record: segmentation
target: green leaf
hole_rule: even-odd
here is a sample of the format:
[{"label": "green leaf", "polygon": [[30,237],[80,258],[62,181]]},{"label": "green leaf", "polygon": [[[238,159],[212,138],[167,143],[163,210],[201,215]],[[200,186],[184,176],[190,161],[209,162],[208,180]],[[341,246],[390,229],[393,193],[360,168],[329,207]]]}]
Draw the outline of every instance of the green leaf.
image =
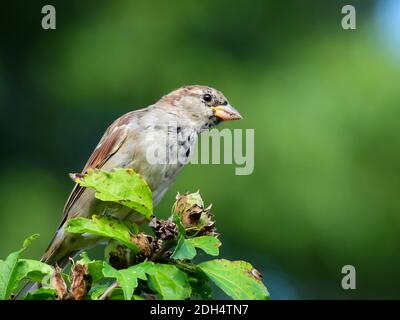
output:
[{"label": "green leaf", "polygon": [[171,258],[178,260],[193,259],[196,255],[196,251],[195,247],[184,238],[184,236],[180,236],[176,247],[172,255],[171,254]]},{"label": "green leaf", "polygon": [[210,236],[203,236],[186,239],[182,236],[179,237],[178,243],[171,257],[171,258],[181,260],[189,259],[193,259],[196,255],[196,248],[202,249],[204,251],[208,254],[214,256],[219,256],[219,247],[221,246],[221,242],[216,237]]},{"label": "green leaf", "polygon": [[[124,300],[124,294],[122,289],[118,288],[115,288],[112,293],[109,295],[108,300]],[[145,300],[144,298],[138,295],[134,294],[133,293],[131,300]]]},{"label": "green leaf", "polygon": [[178,260],[193,259],[196,255],[196,251],[194,247],[190,244],[186,242],[185,238],[186,232],[182,222],[181,218],[178,214],[174,214],[173,216],[173,220],[176,225],[177,225],[179,234],[179,237],[177,245],[171,257],[172,258]]},{"label": "green leaf", "polygon": [[128,268],[127,269],[117,270],[110,265],[105,262],[103,270],[103,276],[110,278],[115,278],[118,284],[123,290],[125,300],[131,300],[134,290],[138,284],[138,279],[147,280],[144,269],[141,263]]},{"label": "green leaf", "polygon": [[118,240],[129,248],[136,252],[140,251],[135,244],[131,240],[131,236],[132,234],[129,227],[124,223],[112,217],[106,216],[99,216],[93,215],[91,219],[84,218],[80,217],[69,220],[67,226],[66,231],[72,233],[89,233]]},{"label": "green leaf", "polygon": [[24,299],[25,300],[55,300],[55,295],[56,293],[54,289],[50,288],[40,288],[34,292],[29,292]]},{"label": "green leaf", "polygon": [[203,273],[203,276],[199,276],[197,273],[196,275],[189,277],[189,282],[192,288],[192,297],[196,298],[199,297],[206,300],[212,299],[212,290],[209,284],[209,279]]},{"label": "green leaf", "polygon": [[38,234],[34,234],[28,237],[28,238],[24,240],[23,244],[23,248],[20,250],[21,252],[25,250],[26,248],[30,246],[33,241],[39,238],[40,235]]},{"label": "green leaf", "polygon": [[144,267],[145,272],[149,274],[149,279],[147,283],[150,289],[157,292],[161,295],[164,300],[181,300],[190,297],[191,293],[191,287],[189,283],[187,274],[183,272],[176,267],[172,265],[166,264],[154,264]]},{"label": "green leaf", "polygon": [[18,270],[18,260],[23,251],[30,245],[32,241],[38,238],[39,236],[38,234],[34,234],[25,240],[21,249],[8,255],[4,261],[0,259],[0,300],[4,300],[9,299],[13,291],[17,288],[19,283],[22,279]]},{"label": "green leaf", "polygon": [[44,276],[48,275],[48,277],[52,275],[54,271],[53,267],[42,262],[36,260],[26,259],[20,259],[17,266],[16,273],[16,278],[20,280],[25,279],[29,279],[36,282],[41,282]]},{"label": "green leaf", "polygon": [[184,236],[186,235],[186,231],[181,218],[179,215],[175,214],[173,216],[173,220],[176,225],[177,225],[179,234],[180,236]]},{"label": "green leaf", "polygon": [[82,259],[81,259],[76,263],[79,263],[84,264],[88,266],[88,272],[90,275],[92,279],[92,284],[94,284],[99,281],[103,278],[103,272],[104,262],[100,260],[91,260],[88,255],[87,252],[82,252],[80,255]]},{"label": "green leaf", "polygon": [[120,288],[115,288],[110,295],[109,294],[108,300],[124,300],[125,298],[125,296],[123,290]]},{"label": "green leaf", "polygon": [[89,296],[91,300],[97,300],[100,298],[110,285],[109,283],[105,283],[103,284],[99,284],[95,286],[92,287],[89,292],[88,295]]},{"label": "green leaf", "polygon": [[208,254],[214,256],[218,256],[219,254],[219,248],[221,245],[221,243],[219,239],[213,236],[199,236],[201,237],[196,237],[188,239],[186,241],[196,248],[200,248]]},{"label": "green leaf", "polygon": [[152,194],[148,185],[142,177],[132,169],[117,168],[109,172],[102,170],[90,170],[85,174],[83,178],[77,178],[75,181],[84,187],[91,188],[96,190],[95,197],[103,201],[108,201],[115,202],[133,209],[138,213],[150,219],[153,213],[152,200]]},{"label": "green leaf", "polygon": [[5,300],[9,298],[18,285],[18,281],[16,277],[16,270],[18,262],[18,258],[21,252],[22,251],[18,251],[10,254],[5,261],[0,260],[0,300]]},{"label": "green leaf", "polygon": [[242,261],[231,261],[223,259],[213,260],[201,263],[198,266],[211,280],[229,296],[236,300],[263,300],[269,298],[269,294],[261,279],[259,274],[249,263]]}]

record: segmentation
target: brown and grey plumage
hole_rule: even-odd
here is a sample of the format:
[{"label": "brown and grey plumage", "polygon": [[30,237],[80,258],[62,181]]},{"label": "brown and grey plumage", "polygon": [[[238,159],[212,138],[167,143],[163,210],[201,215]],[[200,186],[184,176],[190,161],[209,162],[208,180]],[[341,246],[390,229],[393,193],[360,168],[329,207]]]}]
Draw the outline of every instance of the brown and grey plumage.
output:
[{"label": "brown and grey plumage", "polygon": [[[240,114],[230,105],[222,93],[212,88],[205,86],[186,86],[173,91],[163,97],[156,103],[146,108],[128,113],[117,119],[106,131],[90,157],[82,172],[83,174],[90,168],[109,170],[118,167],[130,167],[143,176],[153,193],[153,205],[156,206],[190,156],[198,134],[224,120],[232,120],[241,118]],[[52,241],[41,260],[51,264],[63,264],[67,258],[79,250],[99,242],[100,238],[65,233],[66,220],[75,217],[88,217],[95,214],[111,215],[123,220],[128,219],[138,222],[139,217],[131,209],[120,206],[106,206],[94,197],[94,191],[76,184],[64,208],[64,216]],[[149,150],[166,150],[165,161],[154,162],[149,160]],[[173,159],[176,154],[181,161]],[[169,139],[172,134],[176,139]]]}]

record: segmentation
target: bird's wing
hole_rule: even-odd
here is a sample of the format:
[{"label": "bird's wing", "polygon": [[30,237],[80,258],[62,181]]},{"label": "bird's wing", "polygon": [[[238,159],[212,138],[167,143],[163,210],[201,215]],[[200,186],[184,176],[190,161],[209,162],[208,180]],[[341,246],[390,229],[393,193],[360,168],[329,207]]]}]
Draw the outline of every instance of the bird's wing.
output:
[{"label": "bird's wing", "polygon": [[[101,169],[104,165],[120,148],[127,137],[128,131],[127,124],[128,124],[133,112],[126,114],[119,118],[108,128],[83,169],[82,174],[86,173],[89,168],[96,169]],[[85,188],[76,183],[68,199],[64,208],[64,213],[59,229],[67,219],[70,212],[70,210],[82,195],[85,190]]]}]

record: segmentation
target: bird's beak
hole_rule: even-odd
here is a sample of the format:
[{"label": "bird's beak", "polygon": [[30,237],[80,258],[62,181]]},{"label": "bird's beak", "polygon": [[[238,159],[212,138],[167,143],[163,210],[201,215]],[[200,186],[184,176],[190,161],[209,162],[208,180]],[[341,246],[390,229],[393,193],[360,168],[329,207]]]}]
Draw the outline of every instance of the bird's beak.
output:
[{"label": "bird's beak", "polygon": [[237,120],[242,119],[242,117],[238,111],[233,107],[231,105],[227,104],[228,105],[223,105],[212,107],[211,108],[213,111],[216,118],[223,121],[230,120]]}]

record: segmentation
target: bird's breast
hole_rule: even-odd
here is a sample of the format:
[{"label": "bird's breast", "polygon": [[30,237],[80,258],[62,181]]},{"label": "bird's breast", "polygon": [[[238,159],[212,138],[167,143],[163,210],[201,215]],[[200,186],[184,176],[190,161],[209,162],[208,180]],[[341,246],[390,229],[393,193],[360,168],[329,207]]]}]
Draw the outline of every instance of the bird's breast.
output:
[{"label": "bird's breast", "polygon": [[189,161],[192,155],[197,138],[196,132],[190,129],[181,127],[164,127],[154,124],[154,126],[146,129],[139,132],[136,130],[129,135],[121,151],[118,159],[113,159],[112,167],[130,167],[141,175],[148,184],[153,194],[153,204],[156,205],[160,200],[176,177],[179,172]]}]

